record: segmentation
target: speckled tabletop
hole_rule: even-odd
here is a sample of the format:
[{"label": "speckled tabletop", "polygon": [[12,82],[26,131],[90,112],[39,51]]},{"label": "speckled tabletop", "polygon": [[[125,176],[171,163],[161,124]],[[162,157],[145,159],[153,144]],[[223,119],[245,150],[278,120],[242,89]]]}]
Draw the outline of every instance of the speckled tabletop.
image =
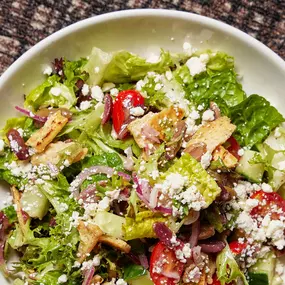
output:
[{"label": "speckled tabletop", "polygon": [[285,59],[285,0],[233,0],[229,1],[223,0],[114,0],[27,0],[0,0],[0,75],[22,54],[32,46],[44,38],[56,31],[68,25],[85,18],[113,11],[136,8],[161,8],[187,11],[211,17],[223,21],[244,31],[262,42],[273,50]]}]

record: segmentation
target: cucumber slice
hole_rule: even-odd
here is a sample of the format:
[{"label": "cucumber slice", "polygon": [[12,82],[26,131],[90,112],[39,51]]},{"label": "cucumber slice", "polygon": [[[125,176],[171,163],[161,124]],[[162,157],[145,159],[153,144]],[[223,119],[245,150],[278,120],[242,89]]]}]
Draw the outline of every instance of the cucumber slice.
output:
[{"label": "cucumber slice", "polygon": [[[276,257],[273,252],[269,252],[262,258],[257,261],[249,270],[249,274],[251,273],[253,277],[255,273],[257,275],[252,279],[254,280],[258,280],[260,283],[248,283],[251,285],[264,285],[262,284],[267,285],[271,284],[275,274],[276,261]],[[266,279],[263,275],[262,277],[261,274],[267,275],[267,283],[263,283],[261,282],[265,282]]]},{"label": "cucumber slice", "polygon": [[49,206],[50,205],[49,201],[44,194],[43,195],[36,185],[33,187],[24,191],[22,196],[21,199],[21,205],[24,211],[27,212],[30,217],[42,219],[46,214],[48,212]]},{"label": "cucumber slice", "polygon": [[262,179],[264,171],[264,164],[260,163],[253,164],[249,162],[257,155],[260,155],[260,153],[255,151],[249,150],[245,150],[244,154],[240,160],[238,165],[236,168],[236,172],[244,176],[249,180],[253,182],[259,183],[262,182]]},{"label": "cucumber slice", "polygon": [[129,283],[131,285],[152,285],[154,284],[150,278],[150,276],[148,275],[144,275],[146,276],[143,276],[133,280],[130,280]]},{"label": "cucumber slice", "polygon": [[249,285],[269,285],[268,276],[266,273],[253,273],[249,272],[248,275],[248,281]]}]

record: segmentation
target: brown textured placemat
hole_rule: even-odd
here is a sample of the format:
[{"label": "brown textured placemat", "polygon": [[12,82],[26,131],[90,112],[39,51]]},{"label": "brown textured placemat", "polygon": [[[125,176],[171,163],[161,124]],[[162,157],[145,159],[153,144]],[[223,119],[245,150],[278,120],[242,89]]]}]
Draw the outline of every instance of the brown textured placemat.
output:
[{"label": "brown textured placemat", "polygon": [[0,0],[0,75],[22,54],[37,42],[56,31],[74,22],[96,15],[118,10],[137,8],[159,8],[172,9],[192,12],[218,19],[238,28],[255,37],[272,49],[285,59],[285,0],[233,0],[229,1],[221,0],[143,0],[71,0],[4,0]]}]

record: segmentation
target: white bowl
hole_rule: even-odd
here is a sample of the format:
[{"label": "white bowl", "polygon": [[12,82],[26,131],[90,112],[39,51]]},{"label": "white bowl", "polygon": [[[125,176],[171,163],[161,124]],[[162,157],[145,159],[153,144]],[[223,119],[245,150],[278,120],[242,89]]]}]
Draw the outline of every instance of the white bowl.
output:
[{"label": "white bowl", "polygon": [[[265,97],[285,115],[285,99],[284,95],[285,85],[285,62],[277,55],[264,45],[246,34],[228,25],[209,18],[184,12],[161,10],[130,10],[106,14],[84,20],[63,29],[48,37],[36,45],[19,58],[0,78],[0,94],[2,98],[0,108],[2,126],[6,119],[16,115],[14,107],[23,103],[23,94],[27,94],[30,90],[39,84],[44,78],[42,72],[45,66],[53,61],[55,57],[65,57],[70,60],[89,55],[93,45],[108,51],[124,49],[145,56],[154,53],[158,53],[160,48],[175,52],[182,51],[184,42],[190,42],[194,48],[203,49],[222,50],[235,57],[238,73],[243,76],[242,84],[248,94],[257,93]],[[0,285],[11,284],[0,276]],[[0,200],[4,200],[5,192],[3,187],[0,196]]]}]

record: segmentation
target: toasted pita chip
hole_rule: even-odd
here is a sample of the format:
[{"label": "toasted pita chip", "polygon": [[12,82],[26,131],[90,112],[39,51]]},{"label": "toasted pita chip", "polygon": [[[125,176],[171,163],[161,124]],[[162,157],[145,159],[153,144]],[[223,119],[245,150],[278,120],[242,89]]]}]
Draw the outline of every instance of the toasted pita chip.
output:
[{"label": "toasted pita chip", "polygon": [[42,128],[41,128],[33,134],[31,136],[26,143],[29,146],[33,147],[33,149],[37,152],[35,153],[40,153],[44,151],[44,150],[53,140],[60,131],[61,131],[68,121],[67,117],[62,116],[61,111],[58,111],[50,116]]},{"label": "toasted pita chip", "polygon": [[225,116],[218,118],[215,120],[206,124],[199,128],[189,141],[187,146],[184,152],[188,152],[188,150],[193,148],[192,145],[197,145],[202,143],[206,144],[207,150],[207,151],[211,153],[220,145],[226,142],[230,137],[235,130],[236,126],[230,123],[230,119],[228,117]]},{"label": "toasted pita chip", "polygon": [[[34,154],[31,159],[31,163],[34,165],[46,164],[51,163],[58,166],[58,165],[62,159],[62,157],[66,157],[66,161],[67,159],[70,165],[71,164],[79,161],[85,157],[88,151],[88,149],[87,148],[83,148],[79,143],[73,142],[65,142],[59,141],[55,143],[50,143],[47,147],[42,153],[38,154]],[[62,152],[69,152],[70,154],[68,155]]]},{"label": "toasted pita chip", "polygon": [[78,229],[80,237],[80,242],[78,250],[78,254],[79,258],[78,261],[81,263],[85,260],[88,255],[94,248],[97,244],[99,240],[99,238],[104,234],[98,226],[93,224],[89,224],[85,225],[84,221],[80,221],[77,229]]},{"label": "toasted pita chip", "polygon": [[233,155],[226,149],[222,146],[220,145],[214,150],[213,155],[213,160],[216,161],[220,159],[221,159],[226,167],[230,168],[234,168],[236,167],[238,163],[238,159]]},{"label": "toasted pita chip", "polygon": [[106,235],[104,235],[99,238],[99,242],[101,242],[110,245],[110,246],[115,248],[123,252],[128,253],[130,252],[131,248],[131,246],[124,241],[120,239]]}]

